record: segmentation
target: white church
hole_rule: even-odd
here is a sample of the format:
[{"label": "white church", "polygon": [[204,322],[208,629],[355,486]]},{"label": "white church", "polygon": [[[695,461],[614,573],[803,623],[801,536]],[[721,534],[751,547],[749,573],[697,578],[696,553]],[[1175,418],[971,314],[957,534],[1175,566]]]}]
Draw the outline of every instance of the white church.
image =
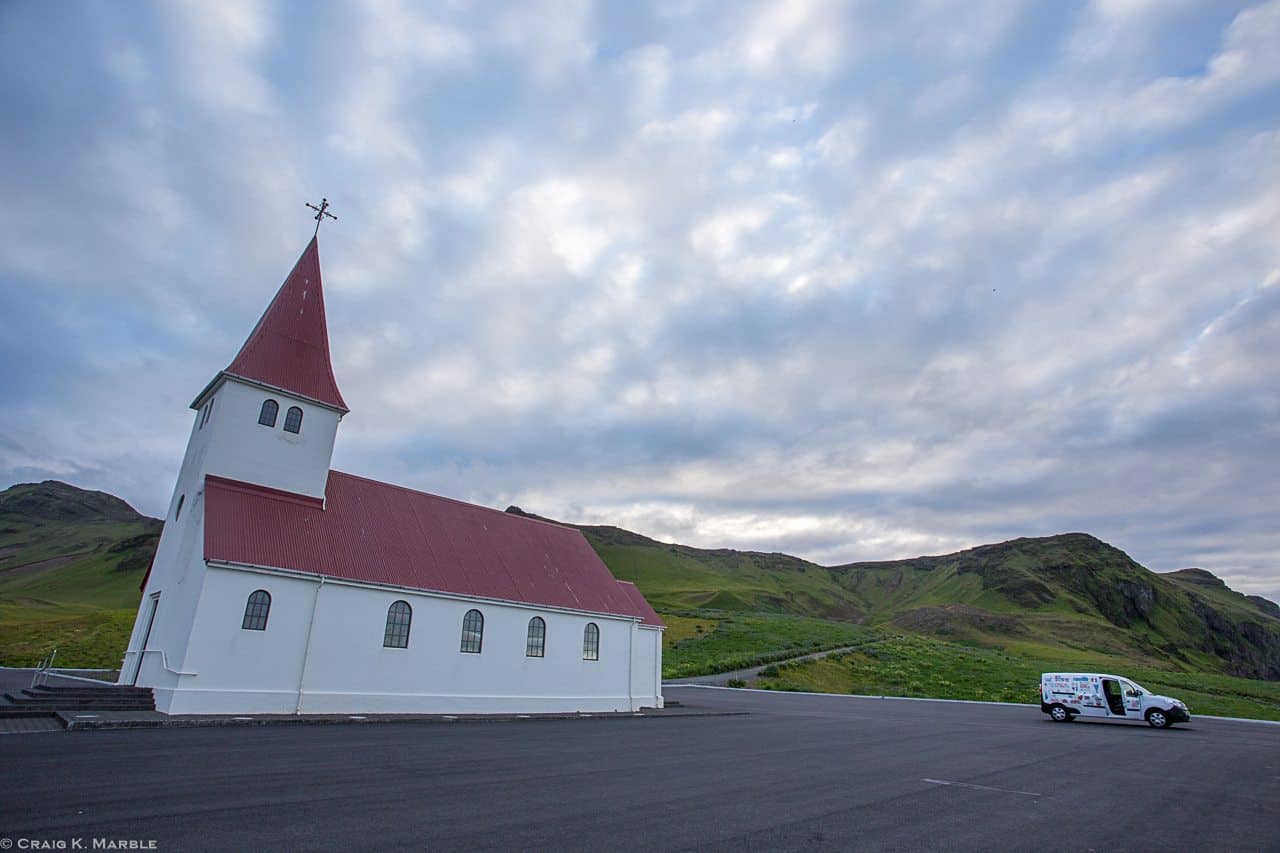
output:
[{"label": "white church", "polygon": [[335,381],[330,359],[317,241],[313,238],[236,357],[196,396],[194,422],[153,565],[143,582],[143,597],[118,681],[153,688],[157,709],[168,714],[435,713],[613,712],[661,706],[662,621],[633,584],[616,580],[578,530],[330,470],[336,432],[348,409]]}]

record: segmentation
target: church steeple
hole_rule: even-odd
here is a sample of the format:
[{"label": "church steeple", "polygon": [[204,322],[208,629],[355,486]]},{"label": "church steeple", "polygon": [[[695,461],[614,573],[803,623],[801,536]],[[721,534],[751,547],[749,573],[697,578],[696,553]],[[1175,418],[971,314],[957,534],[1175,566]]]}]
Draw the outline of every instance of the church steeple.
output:
[{"label": "church steeple", "polygon": [[332,408],[344,414],[349,411],[336,384],[330,358],[317,240],[313,237],[239,352],[222,374],[282,390]]}]

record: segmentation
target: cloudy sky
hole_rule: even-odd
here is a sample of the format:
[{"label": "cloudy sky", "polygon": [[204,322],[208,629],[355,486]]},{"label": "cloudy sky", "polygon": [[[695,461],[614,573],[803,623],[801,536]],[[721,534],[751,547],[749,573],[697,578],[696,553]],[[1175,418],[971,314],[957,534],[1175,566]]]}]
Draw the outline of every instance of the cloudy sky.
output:
[{"label": "cloudy sky", "polygon": [[9,0],[0,14],[0,486],[52,477],[118,494],[153,516],[164,513],[191,423],[190,400],[231,359],[312,233],[304,203],[327,195],[340,219],[320,234],[334,368],[351,410],[338,436],[334,467],[493,506],[624,527],[686,544],[786,551],[828,564],[941,552],[1026,535],[1089,531],[1158,571],[1201,565],[1241,590],[1280,598],[1280,2],[871,2],[440,3],[60,2]]}]

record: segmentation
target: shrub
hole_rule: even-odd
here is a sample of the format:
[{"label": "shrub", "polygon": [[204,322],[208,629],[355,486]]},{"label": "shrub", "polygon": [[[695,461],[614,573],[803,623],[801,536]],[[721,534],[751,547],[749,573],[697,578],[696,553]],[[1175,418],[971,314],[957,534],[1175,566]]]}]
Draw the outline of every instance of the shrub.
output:
[{"label": "shrub", "polygon": [[727,686],[731,688],[746,688],[746,681],[739,678],[732,678],[727,681]]},{"label": "shrub", "polygon": [[780,674],[780,668],[776,665],[771,665],[766,667],[759,672],[759,677],[778,677]]}]

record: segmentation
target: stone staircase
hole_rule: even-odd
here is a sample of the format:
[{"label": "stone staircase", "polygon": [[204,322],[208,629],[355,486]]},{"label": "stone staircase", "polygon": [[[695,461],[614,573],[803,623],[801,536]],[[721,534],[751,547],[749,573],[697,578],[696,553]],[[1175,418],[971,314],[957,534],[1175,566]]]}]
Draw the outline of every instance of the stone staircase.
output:
[{"label": "stone staircase", "polygon": [[3,694],[4,703],[0,703],[0,720],[44,717],[60,720],[56,712],[79,713],[101,711],[155,711],[154,692],[149,688],[122,686],[107,686],[97,687],[85,684],[73,686],[54,686],[42,685]]}]

